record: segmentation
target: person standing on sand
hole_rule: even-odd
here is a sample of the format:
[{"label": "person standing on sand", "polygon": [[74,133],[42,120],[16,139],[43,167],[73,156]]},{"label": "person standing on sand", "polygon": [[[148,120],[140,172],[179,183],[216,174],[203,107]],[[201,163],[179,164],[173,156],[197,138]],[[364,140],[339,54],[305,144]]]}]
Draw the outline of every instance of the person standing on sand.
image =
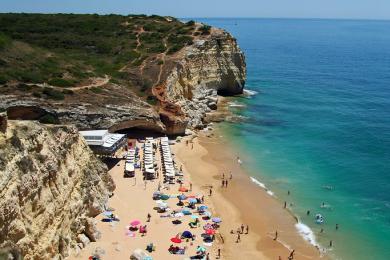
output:
[{"label": "person standing on sand", "polygon": [[246,225],[246,234],[249,234],[249,225]]},{"label": "person standing on sand", "polygon": [[239,231],[237,234],[237,238],[236,243],[239,243],[241,240]]},{"label": "person standing on sand", "polygon": [[245,233],[244,232],[244,225],[242,223],[241,228],[241,234]]},{"label": "person standing on sand", "polygon": [[190,189],[189,191],[192,191],[192,183],[191,182],[189,183]]},{"label": "person standing on sand", "polygon": [[288,207],[287,206],[287,202],[285,200],[284,204],[284,208]]},{"label": "person standing on sand", "polygon": [[147,222],[150,222],[151,216],[149,212],[147,215]]},{"label": "person standing on sand", "polygon": [[222,180],[222,188],[223,188],[225,184],[225,180],[223,178]]},{"label": "person standing on sand", "polygon": [[201,198],[202,204],[204,203],[204,196],[203,194]]},{"label": "person standing on sand", "polygon": [[221,256],[221,250],[222,249],[218,248],[217,258],[219,259]]},{"label": "person standing on sand", "polygon": [[228,184],[228,180],[225,180],[225,186],[227,189]]},{"label": "person standing on sand", "polygon": [[192,143],[191,149],[193,149],[194,148],[194,144]]},{"label": "person standing on sand", "polygon": [[278,231],[276,229],[275,234],[274,240],[276,241],[278,237]]},{"label": "person standing on sand", "polygon": [[212,188],[210,188],[209,191],[209,196],[213,195],[212,194]]}]

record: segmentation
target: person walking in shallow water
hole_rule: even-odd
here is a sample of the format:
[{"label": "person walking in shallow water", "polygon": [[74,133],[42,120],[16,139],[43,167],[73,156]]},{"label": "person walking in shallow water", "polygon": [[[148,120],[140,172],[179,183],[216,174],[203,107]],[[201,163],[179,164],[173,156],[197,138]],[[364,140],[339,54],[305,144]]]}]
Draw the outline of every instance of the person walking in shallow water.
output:
[{"label": "person walking in shallow water", "polygon": [[295,250],[296,249],[292,250],[288,258],[290,260],[290,259],[294,259],[294,256]]}]

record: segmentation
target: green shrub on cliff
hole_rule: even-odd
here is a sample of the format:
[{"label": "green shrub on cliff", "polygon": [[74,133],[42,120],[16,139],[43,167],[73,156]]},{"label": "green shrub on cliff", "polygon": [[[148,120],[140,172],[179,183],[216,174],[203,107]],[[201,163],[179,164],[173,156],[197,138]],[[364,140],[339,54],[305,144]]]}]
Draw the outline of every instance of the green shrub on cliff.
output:
[{"label": "green shrub on cliff", "polygon": [[60,92],[54,89],[46,87],[46,88],[42,89],[44,90],[41,92],[47,96],[47,98],[57,100],[63,100],[65,98],[63,93]]}]

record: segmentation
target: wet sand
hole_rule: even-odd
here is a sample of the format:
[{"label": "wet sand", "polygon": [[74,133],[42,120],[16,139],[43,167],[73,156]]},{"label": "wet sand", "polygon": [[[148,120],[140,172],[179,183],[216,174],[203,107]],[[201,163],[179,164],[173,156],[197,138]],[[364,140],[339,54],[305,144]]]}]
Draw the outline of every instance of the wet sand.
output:
[{"label": "wet sand", "polygon": [[[210,138],[210,133],[201,133],[198,138],[193,139],[194,146],[191,150],[191,145],[187,146],[182,142],[174,148],[179,159],[190,172],[194,183],[199,187],[210,185],[214,187],[211,199],[216,211],[223,217],[224,221],[221,232],[225,239],[223,250],[224,259],[262,259],[285,259],[290,255],[291,250],[295,250],[294,259],[321,259],[318,249],[307,242],[298,234],[294,225],[297,223],[295,218],[288,210],[284,209],[282,203],[252,182],[247,174],[243,172],[237,160],[236,155],[229,147],[225,140],[215,133]],[[249,235],[241,235],[241,243],[236,243],[236,234],[230,234],[231,230],[236,230],[242,224],[249,225]],[[228,180],[228,188],[222,188],[222,176],[223,172]],[[274,240],[276,230],[278,234],[278,239]],[[231,171],[234,178],[229,180]]]}]

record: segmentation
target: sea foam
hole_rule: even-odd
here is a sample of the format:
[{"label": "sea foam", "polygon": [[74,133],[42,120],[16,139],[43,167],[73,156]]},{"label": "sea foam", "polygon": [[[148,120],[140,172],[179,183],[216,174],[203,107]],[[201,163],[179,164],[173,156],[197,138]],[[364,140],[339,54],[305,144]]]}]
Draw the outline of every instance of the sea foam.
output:
[{"label": "sea foam", "polygon": [[311,244],[317,247],[319,247],[319,245],[316,240],[314,233],[308,226],[304,224],[299,222],[300,223],[295,224],[296,229],[297,229],[299,234],[307,241]]},{"label": "sea foam", "polygon": [[259,181],[253,177],[250,177],[251,181],[260,187],[264,189],[267,193],[268,194],[271,196],[274,196],[274,193],[265,186],[265,184]]},{"label": "sea foam", "polygon": [[244,106],[246,105],[235,102],[229,102],[229,107],[236,107],[240,108],[241,107],[246,107]]},{"label": "sea foam", "polygon": [[258,92],[253,90],[245,89],[243,91],[243,95],[248,96],[253,96],[257,94],[258,94]]}]

